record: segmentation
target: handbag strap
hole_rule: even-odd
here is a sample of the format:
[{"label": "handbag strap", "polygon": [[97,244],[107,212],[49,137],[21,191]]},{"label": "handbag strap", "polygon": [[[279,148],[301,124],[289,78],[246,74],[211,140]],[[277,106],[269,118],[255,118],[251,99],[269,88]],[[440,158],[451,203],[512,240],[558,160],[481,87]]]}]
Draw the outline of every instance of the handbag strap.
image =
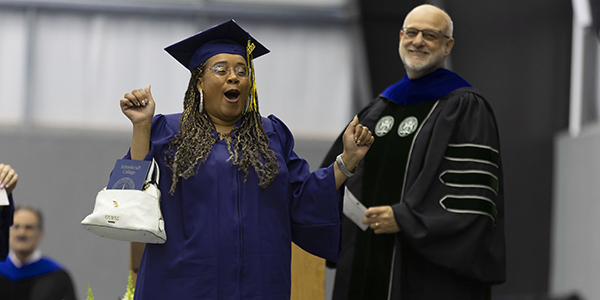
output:
[{"label": "handbag strap", "polygon": [[150,168],[150,169],[145,180],[145,183],[156,183],[157,186],[159,183],[160,173],[158,165],[155,159],[153,157],[152,162]]}]

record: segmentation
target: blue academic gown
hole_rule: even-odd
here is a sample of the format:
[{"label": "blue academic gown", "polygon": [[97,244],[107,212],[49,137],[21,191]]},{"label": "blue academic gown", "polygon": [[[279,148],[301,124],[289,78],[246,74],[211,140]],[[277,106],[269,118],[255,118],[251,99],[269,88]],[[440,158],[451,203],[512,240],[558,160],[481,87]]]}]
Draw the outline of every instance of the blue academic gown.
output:
[{"label": "blue academic gown", "polygon": [[150,150],[145,160],[156,159],[160,166],[161,209],[164,217],[167,240],[165,244],[148,244],[143,255],[137,280],[135,295],[135,300],[162,299],[256,299],[289,299],[291,286],[291,241],[310,253],[333,261],[337,260],[340,250],[343,187],[336,191],[333,165],[310,172],[308,163],[293,152],[294,143],[292,134],[282,121],[272,115],[263,119],[263,126],[280,167],[279,173],[271,184],[265,189],[259,188],[257,175],[252,169],[245,183],[243,174],[228,161],[229,155],[225,141],[217,140],[205,163],[198,168],[196,175],[188,179],[181,179],[173,195],[169,194],[172,172],[165,165],[165,153],[168,149],[168,143],[177,133],[180,114],[158,115],[153,119]]}]

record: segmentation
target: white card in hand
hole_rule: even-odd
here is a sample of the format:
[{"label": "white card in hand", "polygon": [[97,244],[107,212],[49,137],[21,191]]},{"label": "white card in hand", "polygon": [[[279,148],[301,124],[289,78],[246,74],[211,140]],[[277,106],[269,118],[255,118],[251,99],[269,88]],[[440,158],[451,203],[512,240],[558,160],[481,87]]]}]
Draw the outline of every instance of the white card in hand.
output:
[{"label": "white card in hand", "polygon": [[351,220],[360,228],[364,231],[370,226],[361,222],[365,217],[365,212],[367,209],[349,190],[346,186],[345,190],[344,199],[343,213]]},{"label": "white card in hand", "polygon": [[0,206],[8,206],[10,205],[7,193],[5,189],[0,189]]}]

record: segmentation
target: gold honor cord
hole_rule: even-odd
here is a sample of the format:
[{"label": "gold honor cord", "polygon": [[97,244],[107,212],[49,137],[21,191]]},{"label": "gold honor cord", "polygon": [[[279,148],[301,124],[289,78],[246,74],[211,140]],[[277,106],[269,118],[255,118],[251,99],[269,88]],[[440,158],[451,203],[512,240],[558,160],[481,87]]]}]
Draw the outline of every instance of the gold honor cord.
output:
[{"label": "gold honor cord", "polygon": [[258,112],[257,96],[257,92],[256,85],[254,69],[252,57],[252,53],[255,48],[254,42],[253,44],[250,39],[248,41],[246,50],[247,54],[247,59],[248,63],[250,66],[250,86],[251,84],[250,91],[250,104],[248,110],[250,111],[254,111]]}]

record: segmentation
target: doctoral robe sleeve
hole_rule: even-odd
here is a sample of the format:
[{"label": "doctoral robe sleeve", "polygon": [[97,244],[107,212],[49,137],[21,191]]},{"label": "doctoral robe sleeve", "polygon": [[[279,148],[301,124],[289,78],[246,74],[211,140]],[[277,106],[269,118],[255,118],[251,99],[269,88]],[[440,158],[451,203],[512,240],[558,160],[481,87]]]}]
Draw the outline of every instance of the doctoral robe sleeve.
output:
[{"label": "doctoral robe sleeve", "polygon": [[292,134],[282,121],[272,115],[268,118],[273,122],[273,129],[277,134],[285,162],[277,162],[285,165],[288,171],[289,181],[288,197],[290,204],[290,213],[292,241],[308,252],[331,261],[337,261],[340,250],[343,189],[336,189],[333,165],[318,169],[311,173],[307,162],[301,158],[293,151],[294,141]]},{"label": "doctoral robe sleeve", "polygon": [[500,158],[500,149],[497,125],[492,111],[486,100],[473,93],[464,93],[440,102],[440,109],[436,110],[430,119],[434,120],[423,125],[421,135],[416,140],[408,169],[404,196],[400,203],[393,205],[394,214],[401,230],[402,240],[408,242],[418,252],[434,263],[450,269],[457,273],[483,282],[496,283],[504,281],[505,271],[503,176]]},{"label": "doctoral robe sleeve", "polygon": [[9,230],[13,223],[14,204],[13,200],[12,195],[8,195],[9,202],[9,206],[4,206],[0,207],[0,261],[4,261],[8,255],[9,249]]}]

